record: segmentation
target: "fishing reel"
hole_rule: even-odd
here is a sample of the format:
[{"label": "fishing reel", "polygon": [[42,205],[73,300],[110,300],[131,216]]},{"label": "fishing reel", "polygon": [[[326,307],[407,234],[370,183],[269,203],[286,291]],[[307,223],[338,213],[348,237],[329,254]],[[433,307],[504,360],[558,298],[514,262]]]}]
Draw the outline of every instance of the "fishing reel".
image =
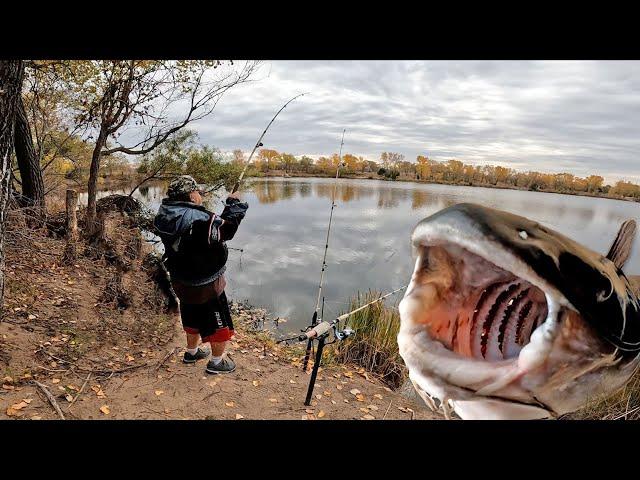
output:
[{"label": "fishing reel", "polygon": [[355,333],[355,332],[352,328],[347,327],[342,330],[338,330],[337,327],[334,327],[334,335],[337,340],[343,340]]},{"label": "fishing reel", "polygon": [[[356,332],[352,329],[347,327],[341,330],[339,327],[339,322],[337,321],[329,322],[323,321],[309,328],[297,337],[299,341],[304,341],[314,339],[319,339],[321,338],[325,340],[325,344],[329,344],[334,343],[339,340],[343,340]],[[327,342],[326,339],[330,332],[333,332],[333,340]]]}]

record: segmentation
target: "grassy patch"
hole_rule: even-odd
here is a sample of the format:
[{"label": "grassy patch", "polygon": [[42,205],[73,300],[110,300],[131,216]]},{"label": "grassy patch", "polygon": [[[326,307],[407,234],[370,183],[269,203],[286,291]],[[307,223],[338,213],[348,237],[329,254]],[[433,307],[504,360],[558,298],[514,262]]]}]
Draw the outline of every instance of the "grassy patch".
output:
[{"label": "grassy patch", "polygon": [[[349,317],[347,325],[355,331],[353,335],[341,342],[335,344],[331,356],[337,362],[349,363],[361,366],[366,370],[377,375],[392,388],[397,388],[403,384],[407,377],[407,371],[398,350],[397,337],[400,325],[399,313],[396,308],[385,306],[383,302],[379,302]],[[359,293],[351,302],[350,310],[355,309],[382,296],[379,292],[371,291],[363,295]]]},{"label": "grassy patch", "polygon": [[640,420],[640,372],[638,372],[630,381],[627,385],[613,394],[602,398],[595,399],[580,410],[563,418],[572,419],[585,420],[589,419],[610,420]]}]

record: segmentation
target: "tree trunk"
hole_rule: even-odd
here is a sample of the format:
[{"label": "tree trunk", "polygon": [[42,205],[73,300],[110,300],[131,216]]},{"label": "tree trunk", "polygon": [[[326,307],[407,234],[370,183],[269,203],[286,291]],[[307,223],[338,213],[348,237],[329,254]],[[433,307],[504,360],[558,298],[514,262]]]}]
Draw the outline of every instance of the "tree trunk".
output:
[{"label": "tree trunk", "polygon": [[9,184],[11,169],[11,160],[14,138],[15,111],[17,102],[20,97],[24,70],[23,62],[19,60],[0,61],[0,311],[2,307],[2,300],[4,292],[4,240],[6,217],[6,207],[9,194]]},{"label": "tree trunk", "polygon": [[95,147],[93,151],[88,184],[88,202],[86,214],[86,219],[85,234],[88,236],[92,236],[96,230],[96,213],[97,191],[97,186],[101,155],[102,150],[106,143],[106,129],[102,127],[98,136]]},{"label": "tree trunk", "polygon": [[22,184],[22,196],[19,203],[23,206],[33,207],[38,216],[45,214],[45,199],[43,178],[38,158],[35,151],[31,131],[21,95],[17,102],[15,121],[14,146]]}]

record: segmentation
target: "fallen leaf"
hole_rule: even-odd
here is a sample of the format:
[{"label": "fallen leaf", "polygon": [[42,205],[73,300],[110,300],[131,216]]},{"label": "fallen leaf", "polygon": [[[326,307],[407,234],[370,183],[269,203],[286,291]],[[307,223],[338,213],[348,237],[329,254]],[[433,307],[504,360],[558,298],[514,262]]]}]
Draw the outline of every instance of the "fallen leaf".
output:
[{"label": "fallen leaf", "polygon": [[9,384],[14,382],[13,378],[9,376],[5,376],[3,379],[3,382]]},{"label": "fallen leaf", "polygon": [[129,362],[134,361],[134,357],[130,355],[127,355],[126,357],[126,361]]},{"label": "fallen leaf", "polygon": [[253,386],[257,387],[258,385],[259,387],[259,381],[257,380],[253,380],[252,382]]},{"label": "fallen leaf", "polygon": [[60,382],[61,380],[57,378],[53,378],[55,379],[52,379],[52,383],[55,384],[61,383]]},{"label": "fallen leaf", "polygon": [[34,320],[38,317],[36,315],[30,314],[28,316],[28,320]]},{"label": "fallen leaf", "polygon": [[364,413],[369,413],[369,409],[362,407],[358,409]]},{"label": "fallen leaf", "polygon": [[314,410],[312,409],[305,409],[305,412],[308,414],[313,414],[314,412]]},{"label": "fallen leaf", "polygon": [[234,407],[235,405],[236,404],[232,401],[228,402],[227,402],[224,404],[228,407]]},{"label": "fallen leaf", "polygon": [[380,410],[378,409],[380,408],[375,405],[368,405],[367,408],[374,411]]},{"label": "fallen leaf", "polygon": [[381,400],[383,398],[381,394],[374,394],[373,397]]},{"label": "fallen leaf", "polygon": [[350,390],[350,392],[348,393],[350,393],[355,396],[356,396],[361,393],[359,390],[354,388],[355,389]]},{"label": "fallen leaf", "polygon": [[294,380],[290,379],[289,382],[289,383],[294,384],[298,383]]},{"label": "fallen leaf", "polygon": [[20,416],[24,415],[23,412],[22,412],[11,407],[8,407],[6,411],[6,415],[9,416]]},{"label": "fallen leaf", "polygon": [[100,411],[105,415],[109,415],[110,413],[110,408],[106,405],[104,405],[100,407]]},{"label": "fallen leaf", "polygon": [[25,402],[24,400],[11,406],[10,408],[14,410],[20,410],[26,407],[26,405],[27,407],[29,402]]},{"label": "fallen leaf", "polygon": [[164,392],[161,390],[156,390],[155,393],[156,396],[159,396],[163,394]]},{"label": "fallen leaf", "polygon": [[368,415],[364,415],[362,418],[366,420],[374,420],[375,418],[375,417],[369,414]]},{"label": "fallen leaf", "polygon": [[364,396],[361,394],[357,394],[356,397],[357,400],[361,402],[364,402]]},{"label": "fallen leaf", "polygon": [[40,416],[35,415],[31,417],[30,416],[31,420],[40,420],[43,418]]},{"label": "fallen leaf", "polygon": [[3,389],[8,390],[14,390],[15,388],[15,387],[11,385],[3,384],[2,387]]},{"label": "fallen leaf", "polygon": [[322,410],[320,410],[317,416],[319,417],[317,418],[322,418],[326,415],[324,411]]},{"label": "fallen leaf", "polygon": [[65,397],[65,398],[68,402],[72,402],[73,400],[73,396],[69,394],[68,393]]},{"label": "fallen leaf", "polygon": [[217,385],[217,382],[215,381],[211,381],[210,383],[209,381],[209,386],[213,387]]},{"label": "fallen leaf", "polygon": [[338,390],[342,390],[344,388],[340,385],[336,385],[336,387]]},{"label": "fallen leaf", "polygon": [[334,400],[331,400],[331,403],[335,405],[336,404],[338,403]]},{"label": "fallen leaf", "polygon": [[236,414],[235,417],[236,420],[243,419],[244,417],[244,416],[240,414]]},{"label": "fallen leaf", "polygon": [[322,399],[322,395],[318,394],[315,395],[316,399]]},{"label": "fallen leaf", "polygon": [[322,393],[326,396],[329,397],[333,394],[329,391],[326,391],[326,390]]}]

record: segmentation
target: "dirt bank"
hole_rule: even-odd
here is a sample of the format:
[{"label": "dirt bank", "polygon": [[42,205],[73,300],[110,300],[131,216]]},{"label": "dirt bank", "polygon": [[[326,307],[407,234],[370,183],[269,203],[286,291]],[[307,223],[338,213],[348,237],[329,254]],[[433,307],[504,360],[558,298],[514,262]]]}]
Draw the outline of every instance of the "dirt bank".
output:
[{"label": "dirt bank", "polygon": [[[346,365],[331,365],[320,371],[312,407],[303,406],[309,378],[301,369],[299,349],[277,345],[263,333],[253,329],[257,317],[265,313],[234,305],[234,316],[238,332],[228,351],[239,367],[232,375],[210,376],[204,373],[204,362],[187,366],[180,362],[184,340],[177,313],[165,313],[163,300],[155,284],[149,280],[143,263],[144,251],[124,266],[88,250],[81,253],[72,265],[61,265],[65,241],[50,234],[46,228],[37,231],[26,230],[11,219],[6,265],[7,285],[0,324],[0,419],[55,419],[61,416],[48,399],[41,386],[47,390],[66,419],[424,419],[439,418],[424,407],[389,389],[380,381],[361,369]],[[107,234],[126,250],[134,233],[117,216],[110,219]],[[114,295],[114,279],[122,274],[121,287],[128,294],[125,302]]]}]

